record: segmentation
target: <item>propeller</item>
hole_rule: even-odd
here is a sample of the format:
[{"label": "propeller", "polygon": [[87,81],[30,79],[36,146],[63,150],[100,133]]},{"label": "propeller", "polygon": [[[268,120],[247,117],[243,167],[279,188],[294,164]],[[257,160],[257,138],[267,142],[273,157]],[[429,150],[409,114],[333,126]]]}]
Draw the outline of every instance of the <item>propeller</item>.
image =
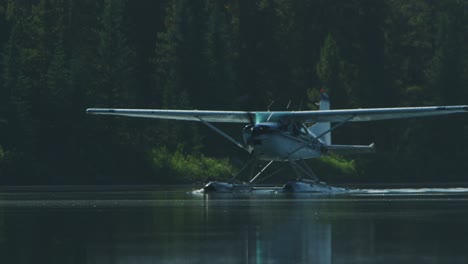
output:
[{"label": "propeller", "polygon": [[[256,124],[255,120],[256,116],[254,113],[250,112],[246,112],[247,117],[249,121],[249,125],[247,125],[244,129],[244,142],[243,147],[248,153],[252,155],[253,150],[249,145],[250,138],[253,132],[253,130]],[[246,135],[251,135],[247,137],[246,136]],[[248,130],[249,132],[246,131]]]}]

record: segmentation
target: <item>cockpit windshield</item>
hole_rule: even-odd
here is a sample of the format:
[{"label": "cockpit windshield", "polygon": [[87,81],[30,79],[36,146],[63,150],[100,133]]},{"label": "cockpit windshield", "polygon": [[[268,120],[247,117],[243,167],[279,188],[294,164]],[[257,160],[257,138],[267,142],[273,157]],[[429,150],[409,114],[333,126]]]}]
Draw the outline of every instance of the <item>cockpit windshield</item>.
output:
[{"label": "cockpit windshield", "polygon": [[288,132],[289,132],[293,135],[297,136],[298,135],[308,135],[308,130],[305,126],[305,125],[299,122],[290,122],[288,126],[287,127]]},{"label": "cockpit windshield", "polygon": [[302,123],[294,121],[287,121],[289,122],[275,123],[271,122],[267,123],[257,124],[254,126],[249,125],[245,127],[244,132],[251,134],[252,136],[256,136],[265,134],[269,134],[281,131],[290,133],[290,134],[295,136],[304,135],[308,135],[308,130],[306,126]]},{"label": "cockpit windshield", "polygon": [[279,126],[278,125],[277,129],[284,132],[288,132],[291,134],[295,136],[304,135],[304,136],[309,134],[307,127],[302,123],[294,120],[283,118],[278,122]]},{"label": "cockpit windshield", "polygon": [[301,135],[308,135],[308,130],[305,126],[304,124],[300,124],[300,130],[299,130]]}]

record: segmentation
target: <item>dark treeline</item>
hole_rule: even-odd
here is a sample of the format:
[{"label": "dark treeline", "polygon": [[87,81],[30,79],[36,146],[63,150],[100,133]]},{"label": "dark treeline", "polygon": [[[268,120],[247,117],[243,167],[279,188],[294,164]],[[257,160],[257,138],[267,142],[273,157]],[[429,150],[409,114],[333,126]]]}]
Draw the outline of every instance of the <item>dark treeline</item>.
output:
[{"label": "dark treeline", "polygon": [[[41,184],[160,183],[191,181],[199,174],[231,173],[248,156],[198,123],[90,116],[85,115],[85,108],[92,107],[256,110],[297,110],[314,109],[320,88],[324,87],[332,95],[332,108],[411,106],[468,104],[468,0],[433,0],[344,0],[340,1],[304,0],[140,0],[136,1],[112,0],[0,0],[0,184]],[[312,161],[322,174],[338,171],[326,165],[340,163],[352,167],[346,181],[394,181],[441,180],[464,181],[468,165],[468,118],[460,116],[346,125],[333,134],[334,142],[344,144],[377,144],[378,155],[348,158],[355,160]],[[243,128],[225,125],[235,134]],[[177,173],[195,175],[177,177]],[[223,168],[207,172],[217,166]]]}]

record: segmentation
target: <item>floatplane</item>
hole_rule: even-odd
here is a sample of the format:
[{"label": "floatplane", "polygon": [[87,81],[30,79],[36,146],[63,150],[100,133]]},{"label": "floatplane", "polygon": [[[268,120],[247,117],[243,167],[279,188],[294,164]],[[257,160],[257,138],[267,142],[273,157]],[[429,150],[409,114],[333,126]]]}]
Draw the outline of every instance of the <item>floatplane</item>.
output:
[{"label": "floatplane", "polygon": [[[204,124],[250,154],[251,158],[231,180],[225,182],[213,181],[207,183],[202,190],[207,193],[212,192],[250,192],[259,188],[258,182],[266,177],[259,178],[273,162],[285,162],[290,164],[297,176],[297,180],[289,181],[278,190],[285,192],[332,192],[344,190],[342,188],[332,187],[321,181],[304,160],[318,158],[329,153],[375,153],[375,147],[373,143],[369,145],[340,145],[332,144],[331,132],[349,122],[359,122],[444,115],[468,112],[468,105],[387,108],[347,109],[331,110],[329,96],[322,89],[319,110],[305,111],[237,111],[185,110],[147,109],[90,108],[85,111],[89,114],[110,115],[145,118],[169,119],[200,122]],[[217,122],[246,124],[243,130],[243,144],[212,124]],[[269,161],[260,171],[247,182],[241,183],[234,183],[237,177],[257,160]]]}]

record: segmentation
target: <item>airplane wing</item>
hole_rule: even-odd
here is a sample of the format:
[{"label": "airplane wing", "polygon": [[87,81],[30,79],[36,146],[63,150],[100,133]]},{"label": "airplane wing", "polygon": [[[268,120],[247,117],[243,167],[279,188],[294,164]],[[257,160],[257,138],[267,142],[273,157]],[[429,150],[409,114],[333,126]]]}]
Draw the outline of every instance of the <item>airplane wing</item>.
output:
[{"label": "airplane wing", "polygon": [[462,105],[460,106],[442,106],[420,107],[387,108],[354,109],[334,110],[310,111],[306,111],[293,113],[292,118],[309,122],[358,122],[382,120],[407,118],[431,116],[444,115],[458,113],[468,112],[468,105]]},{"label": "airplane wing", "polygon": [[119,109],[97,108],[90,108],[85,111],[89,114],[112,115],[135,117],[150,118],[195,121],[199,121],[203,120],[207,122],[216,122],[239,123],[249,123],[256,118],[254,112],[234,111],[218,111],[196,110],[176,110],[154,109]]},{"label": "airplane wing", "polygon": [[85,110],[89,114],[114,115],[135,117],[197,121],[215,122],[244,123],[277,121],[283,119],[288,119],[299,120],[303,122],[357,122],[381,120],[431,116],[468,112],[468,105],[461,105],[459,106],[442,106],[420,107],[384,108],[354,109],[307,111],[275,111],[267,112],[223,111],[197,110],[175,110],[153,109],[123,109],[101,108],[92,108]]}]

